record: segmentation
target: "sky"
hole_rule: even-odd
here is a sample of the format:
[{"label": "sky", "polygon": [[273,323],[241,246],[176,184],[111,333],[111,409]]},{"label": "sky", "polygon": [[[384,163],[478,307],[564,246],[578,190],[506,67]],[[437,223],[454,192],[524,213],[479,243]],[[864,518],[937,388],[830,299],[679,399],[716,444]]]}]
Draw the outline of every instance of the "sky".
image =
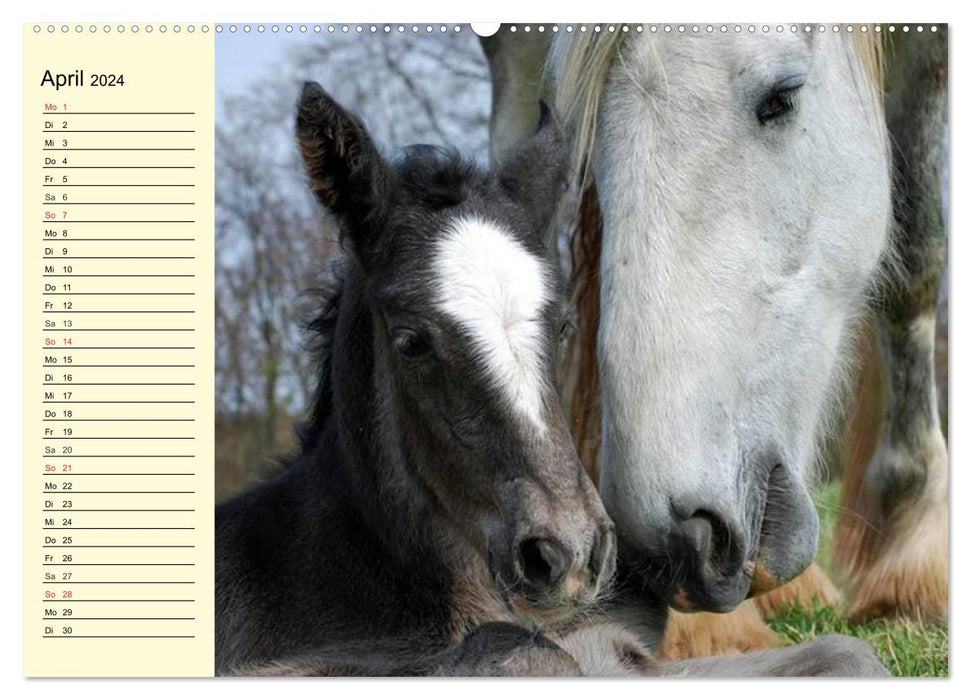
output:
[{"label": "sky", "polygon": [[272,67],[279,64],[293,47],[320,40],[320,36],[309,30],[305,35],[295,31],[289,34],[282,29],[275,34],[268,29],[262,34],[256,33],[255,28],[248,34],[239,31],[232,33],[226,30],[216,35],[215,65],[217,106],[217,118],[223,96],[241,92],[254,81],[262,77],[269,78],[272,74]]}]

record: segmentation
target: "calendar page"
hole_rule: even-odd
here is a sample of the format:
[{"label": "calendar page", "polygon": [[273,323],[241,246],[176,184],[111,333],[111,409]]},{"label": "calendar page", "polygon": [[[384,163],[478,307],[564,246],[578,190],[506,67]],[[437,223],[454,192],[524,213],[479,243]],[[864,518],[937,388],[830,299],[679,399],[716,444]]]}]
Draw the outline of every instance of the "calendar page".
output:
[{"label": "calendar page", "polygon": [[388,676],[859,677],[948,675],[948,223],[949,219],[948,26],[942,23],[547,24],[71,22],[23,25],[22,648],[24,676]]}]

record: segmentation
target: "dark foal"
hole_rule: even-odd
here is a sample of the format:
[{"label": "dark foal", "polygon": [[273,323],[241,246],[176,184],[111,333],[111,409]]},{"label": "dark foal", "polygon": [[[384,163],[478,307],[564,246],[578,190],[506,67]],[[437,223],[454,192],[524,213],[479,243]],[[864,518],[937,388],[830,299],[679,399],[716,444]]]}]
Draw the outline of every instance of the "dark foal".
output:
[{"label": "dark foal", "polygon": [[416,145],[395,165],[382,159],[360,120],[343,110],[317,84],[307,84],[298,106],[297,135],[313,191],[338,220],[347,249],[335,288],[314,326],[323,344],[317,399],[299,451],[278,475],[216,508],[216,671],[263,673],[376,674],[578,672],[574,660],[553,643],[527,629],[558,624],[595,601],[614,572],[614,529],[575,454],[557,398],[554,371],[561,325],[561,283],[542,240],[564,185],[567,153],[556,119],[545,113],[536,133],[504,168],[487,173],[437,148]]}]

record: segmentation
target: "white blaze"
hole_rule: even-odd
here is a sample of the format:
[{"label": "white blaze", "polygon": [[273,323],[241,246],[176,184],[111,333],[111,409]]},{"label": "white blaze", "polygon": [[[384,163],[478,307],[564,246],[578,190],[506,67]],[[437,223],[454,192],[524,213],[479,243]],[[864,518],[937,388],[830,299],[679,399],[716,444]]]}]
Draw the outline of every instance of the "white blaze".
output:
[{"label": "white blaze", "polygon": [[542,406],[544,341],[542,319],[543,311],[551,296],[543,260],[529,252],[512,236],[494,223],[473,216],[454,221],[437,245],[433,266],[438,282],[437,307],[469,335],[490,379],[512,406],[543,431]]}]

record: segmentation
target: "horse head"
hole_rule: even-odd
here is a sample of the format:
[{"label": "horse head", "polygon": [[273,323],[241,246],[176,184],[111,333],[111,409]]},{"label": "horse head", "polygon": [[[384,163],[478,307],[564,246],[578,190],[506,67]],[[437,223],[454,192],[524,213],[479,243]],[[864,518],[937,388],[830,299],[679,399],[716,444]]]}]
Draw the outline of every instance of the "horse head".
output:
[{"label": "horse head", "polygon": [[[602,216],[599,352],[603,397],[601,495],[618,528],[622,560],[676,607],[728,611],[747,596],[775,587],[803,571],[816,552],[818,523],[808,487],[818,445],[844,382],[855,326],[887,245],[891,199],[887,148],[873,45],[864,37],[773,30],[751,34],[652,34],[560,37],[555,58],[563,107],[578,129],[579,148],[598,191]],[[604,66],[598,77],[583,67]]]},{"label": "horse head", "polygon": [[[612,577],[616,547],[613,526],[574,451],[558,400],[554,373],[562,323],[561,280],[545,249],[544,235],[566,180],[567,150],[556,118],[546,110],[536,133],[504,167],[487,173],[434,146],[413,146],[393,164],[381,156],[360,120],[347,112],[315,84],[306,85],[298,108],[297,133],[313,192],[338,217],[364,311],[337,323],[358,340],[351,350],[334,358],[334,402],[355,413],[345,427],[346,441],[353,443],[363,424],[376,424],[372,442],[359,449],[394,465],[381,479],[401,492],[418,493],[423,511],[433,513],[437,538],[459,544],[455,549],[473,552],[510,608],[519,613],[538,617],[592,601]],[[364,382],[351,380],[365,364],[374,367]],[[375,468],[366,458],[359,469]]]}]

